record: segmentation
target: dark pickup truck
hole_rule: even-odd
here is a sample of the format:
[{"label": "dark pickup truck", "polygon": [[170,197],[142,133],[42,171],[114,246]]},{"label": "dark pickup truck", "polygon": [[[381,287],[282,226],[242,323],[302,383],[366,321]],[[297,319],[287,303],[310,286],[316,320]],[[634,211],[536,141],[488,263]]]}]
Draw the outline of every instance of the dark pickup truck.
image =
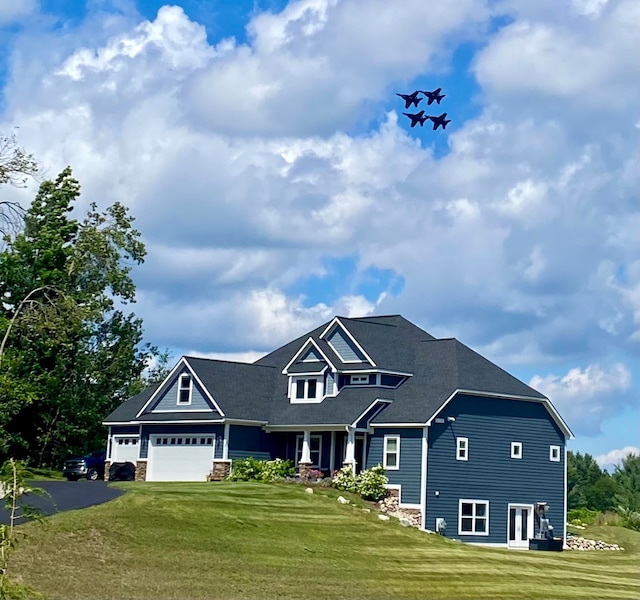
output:
[{"label": "dark pickup truck", "polygon": [[104,478],[106,452],[102,449],[83,457],[67,459],[64,464],[63,475],[70,481],[76,481],[81,478],[93,481]]}]

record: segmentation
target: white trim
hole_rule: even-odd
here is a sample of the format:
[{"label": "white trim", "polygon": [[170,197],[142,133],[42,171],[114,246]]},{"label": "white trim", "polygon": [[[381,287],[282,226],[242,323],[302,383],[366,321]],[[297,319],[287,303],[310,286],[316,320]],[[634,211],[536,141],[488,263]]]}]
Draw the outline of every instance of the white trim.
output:
[{"label": "white trim", "polygon": [[402,492],[401,490],[403,485],[399,484],[385,484],[384,487],[389,490],[398,490],[398,495],[399,507],[402,508],[422,510],[421,504],[411,503],[403,503],[401,500]]},{"label": "white trim", "polygon": [[[300,377],[297,374],[289,376],[291,381],[289,402],[292,404],[308,404],[321,403],[324,398],[324,377],[321,375],[315,374],[311,377]],[[309,381],[314,379],[316,382],[316,395],[313,397],[308,397]],[[304,382],[304,395],[301,399],[297,397],[297,385],[299,381]]]},{"label": "white trim", "polygon": [[224,421],[226,423],[244,425],[255,425],[260,426],[260,425],[264,426],[268,424],[268,421],[261,420],[241,419],[237,419],[225,418]]},{"label": "white trim", "polygon": [[421,496],[420,505],[422,513],[421,516],[421,529],[426,529],[426,491],[428,479],[427,480],[428,464],[428,426],[425,426],[423,430],[421,454]]},{"label": "white trim", "polygon": [[[489,501],[482,499],[459,499],[458,514],[458,535],[463,536],[489,536]],[[486,518],[486,527],[484,532],[466,531],[462,531],[461,527],[462,525],[462,516],[461,512],[463,503],[471,504],[475,507],[473,508],[472,525],[475,530],[475,521],[478,517],[475,516],[476,507],[475,509],[476,504],[486,504],[486,516],[481,518]]]},{"label": "white trim", "polygon": [[[312,462],[312,467],[320,469],[322,468],[322,434],[317,434],[313,435],[309,435],[309,447],[310,461],[311,459],[311,454],[318,452],[318,464]],[[300,462],[298,458],[298,444],[300,440],[304,441],[304,434],[297,434],[296,437],[296,445],[295,450],[294,463],[295,467],[298,467]],[[319,439],[319,450],[311,450],[311,440],[314,438]],[[301,446],[301,453],[302,455],[303,450]]]},{"label": "white trim", "polygon": [[282,374],[288,375],[288,369],[297,359],[303,352],[309,344],[312,344],[314,347],[324,359],[334,372],[338,370],[336,368],[322,351],[318,345],[313,339],[312,337],[309,337],[299,350],[287,364],[282,370]]},{"label": "white trim", "polygon": [[[469,441],[467,437],[458,436],[456,439],[456,461],[468,461],[469,457]],[[464,456],[461,456],[460,451],[464,449]],[[460,447],[462,442],[464,442],[464,448]]]},{"label": "white trim", "polygon": [[377,367],[366,367],[368,368],[354,369],[350,369],[346,368],[341,371],[341,374],[348,375],[352,374],[373,373],[388,375],[393,375],[407,377],[411,377],[415,374],[406,372],[385,370]]},{"label": "white trim", "polygon": [[[334,325],[339,325],[341,329],[345,332],[347,336],[356,346],[371,365],[375,367],[376,364],[348,330],[346,326],[341,322],[339,317],[335,317],[332,321],[319,336],[319,339],[324,339],[325,335],[331,330]],[[355,361],[347,361],[343,360],[339,352],[337,352],[331,343],[327,339],[327,343],[332,349],[344,364],[363,362],[361,360]]]},{"label": "white trim", "polygon": [[349,385],[369,385],[369,374],[349,374]]},{"label": "white trim", "polygon": [[174,420],[170,421],[162,420],[155,421],[153,420],[135,421],[134,424],[147,425],[152,424],[156,425],[157,424],[169,425],[180,424],[201,424],[224,423],[225,421],[224,419],[198,420],[192,420],[187,419],[183,420]]},{"label": "white trim", "polygon": [[[177,409],[175,408],[172,409],[153,410],[146,414],[173,413],[184,412]],[[185,412],[194,413],[207,413],[211,412],[212,413],[217,412],[212,409],[191,409]],[[177,407],[188,406],[185,402],[182,404],[177,404]]]},{"label": "white trim", "polygon": [[[519,503],[508,503],[507,510],[507,547],[514,549],[528,549],[528,540],[534,537],[534,508],[533,504]],[[527,536],[526,545],[520,545],[512,544],[510,538],[510,510],[512,509],[525,508],[528,510],[527,521],[526,528],[527,526]],[[513,540],[516,541],[522,542],[525,540]]]},{"label": "white trim", "polygon": [[[391,471],[391,470],[395,471],[400,469],[400,454],[401,436],[397,435],[385,435],[383,442],[383,466],[386,470]],[[389,466],[387,463],[387,454],[396,454],[396,466]],[[390,440],[396,440],[396,448],[395,452],[389,452],[388,448],[388,444]]]},{"label": "white trim", "polygon": [[[171,434],[154,434],[149,434],[149,439],[147,465],[147,473],[146,477],[147,481],[154,481],[153,474],[154,460],[151,460],[153,457],[155,447],[178,447],[191,448],[192,446],[184,444],[185,445],[161,446],[156,446],[152,441],[161,438],[183,438],[187,437],[208,438],[212,438],[211,451],[211,467],[215,459],[216,437],[217,439],[216,433],[205,433],[191,434],[187,433]],[[204,446],[208,446],[206,443]]]},{"label": "white trim", "polygon": [[[176,406],[190,406],[192,403],[193,379],[190,373],[182,372],[178,377],[178,382],[177,395]],[[186,389],[188,392],[188,400],[185,402],[181,402],[181,393]],[[188,381],[188,386],[189,387],[185,388],[182,381],[186,378]]]},{"label": "white trim", "polygon": [[511,459],[523,459],[523,446],[522,442],[516,441],[511,441]]},{"label": "white trim", "polygon": [[[561,449],[560,445],[550,445],[549,448],[549,461],[552,462],[561,462]],[[557,458],[553,458],[553,451],[557,449]]]},{"label": "white trim", "polygon": [[566,438],[563,445],[563,450],[561,458],[564,463],[564,504],[563,533],[563,537],[566,541],[567,531],[567,520],[568,500],[568,496],[567,463],[567,455]]},{"label": "white trim", "polygon": [[322,371],[308,372],[292,373],[288,374],[289,378],[296,377],[316,377],[323,376],[329,367],[328,365],[325,365],[325,367]]},{"label": "white trim", "polygon": [[[384,404],[389,405],[394,401],[387,399],[377,398],[349,425],[352,427],[356,427],[357,422],[361,420],[366,414],[370,410],[375,407],[376,404]],[[382,411],[379,411],[372,416],[370,420],[375,418]]]},{"label": "white trim", "polygon": [[331,446],[330,447],[330,463],[329,467],[330,471],[330,475],[331,477],[335,468],[335,454],[336,434],[336,430],[331,431],[330,442]]},{"label": "white trim", "polygon": [[269,433],[274,432],[301,431],[302,430],[307,429],[311,431],[319,431],[321,432],[333,430],[338,431],[344,431],[350,425],[344,424],[309,425],[307,424],[296,424],[294,425],[275,425],[273,426],[269,425],[265,426],[265,432]]},{"label": "white trim", "polygon": [[423,422],[418,422],[416,423],[378,423],[372,424],[369,426],[374,427],[398,427],[419,428],[423,428],[426,424]]},{"label": "white trim", "polygon": [[229,449],[230,427],[230,423],[226,421],[224,425],[223,436],[223,455],[222,460],[229,460]]},{"label": "white trim", "polygon": [[472,545],[485,547],[490,548],[508,548],[508,543],[498,543],[480,542],[473,540],[464,540],[465,543]]}]

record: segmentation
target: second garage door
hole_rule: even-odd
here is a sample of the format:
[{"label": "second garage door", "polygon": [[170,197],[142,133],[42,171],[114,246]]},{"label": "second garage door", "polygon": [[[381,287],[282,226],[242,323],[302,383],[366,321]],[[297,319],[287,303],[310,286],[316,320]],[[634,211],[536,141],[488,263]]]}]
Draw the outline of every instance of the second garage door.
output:
[{"label": "second garage door", "polygon": [[206,481],[207,475],[211,472],[213,465],[215,436],[210,435],[182,436],[151,436],[148,463],[147,481]]}]

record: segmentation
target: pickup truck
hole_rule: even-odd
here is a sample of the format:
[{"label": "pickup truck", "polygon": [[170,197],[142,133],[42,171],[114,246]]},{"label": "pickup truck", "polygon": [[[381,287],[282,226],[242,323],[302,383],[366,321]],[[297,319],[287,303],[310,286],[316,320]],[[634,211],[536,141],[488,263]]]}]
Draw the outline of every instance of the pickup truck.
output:
[{"label": "pickup truck", "polygon": [[106,454],[105,450],[97,450],[83,457],[76,457],[65,460],[63,474],[69,481],[76,481],[81,478],[85,478],[88,480],[93,481],[104,478],[105,464]]}]

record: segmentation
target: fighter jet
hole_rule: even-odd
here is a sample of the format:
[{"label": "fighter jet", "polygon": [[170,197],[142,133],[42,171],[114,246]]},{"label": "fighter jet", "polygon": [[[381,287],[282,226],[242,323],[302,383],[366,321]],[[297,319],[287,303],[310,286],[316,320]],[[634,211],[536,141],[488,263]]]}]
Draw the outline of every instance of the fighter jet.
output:
[{"label": "fighter jet", "polygon": [[421,91],[417,90],[411,94],[401,94],[397,93],[395,94],[404,99],[405,103],[405,109],[408,109],[413,103],[417,109],[419,103],[423,99],[418,97],[419,92]]},{"label": "fighter jet", "polygon": [[440,101],[446,96],[444,94],[440,94],[442,88],[438,88],[432,92],[428,91],[421,91],[421,93],[425,95],[428,99],[427,104],[430,106],[434,100],[440,105]]},{"label": "fighter jet", "polygon": [[430,116],[428,115],[424,118],[430,119],[434,122],[433,128],[434,132],[440,125],[443,129],[446,129],[446,125],[452,121],[450,119],[446,120],[447,113],[443,113],[442,115],[438,116]]},{"label": "fighter jet", "polygon": [[411,114],[413,113],[402,113],[407,116],[411,119],[411,128],[415,127],[418,122],[422,127],[425,121],[430,117],[424,116],[424,110],[422,110],[417,113]]}]

